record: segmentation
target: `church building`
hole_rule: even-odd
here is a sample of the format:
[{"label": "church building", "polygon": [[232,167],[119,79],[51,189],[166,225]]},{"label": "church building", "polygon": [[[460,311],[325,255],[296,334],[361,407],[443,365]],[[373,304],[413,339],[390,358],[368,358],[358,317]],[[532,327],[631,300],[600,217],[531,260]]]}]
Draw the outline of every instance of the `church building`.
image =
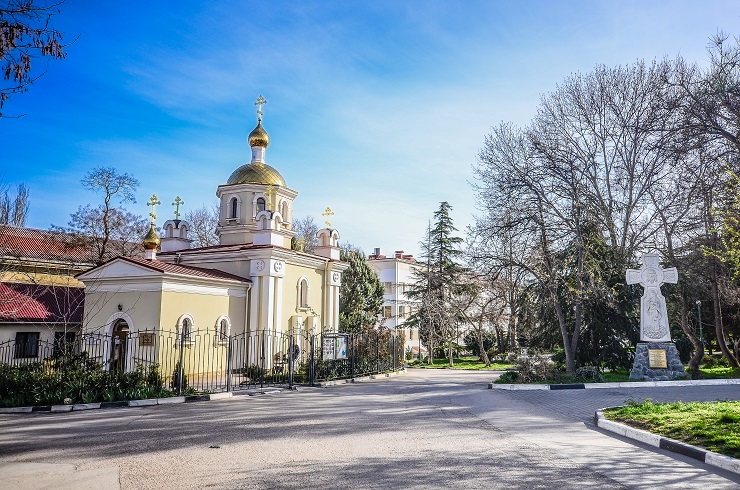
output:
[{"label": "church building", "polygon": [[[236,169],[216,191],[220,206],[217,234],[220,244],[211,247],[191,248],[187,237],[190,225],[175,214],[175,219],[164,222],[162,238],[156,230],[154,207],[159,201],[154,195],[149,203],[152,208],[150,229],[143,242],[146,253],[144,258],[118,257],[76,276],[86,288],[82,333],[100,354],[100,358],[111,366],[130,370],[148,347],[151,352],[144,357],[156,359],[166,348],[153,340],[158,332],[175,332],[186,347],[194,344],[198,338],[207,338],[214,355],[233,336],[265,332],[301,332],[328,333],[337,331],[339,320],[339,292],[342,273],[348,265],[339,259],[339,234],[328,227],[318,232],[319,243],[313,253],[305,253],[296,243],[292,222],[294,214],[293,204],[298,192],[289,187],[279,172],[265,161],[270,138],[262,125],[262,105],[266,102],[261,96],[257,101],[257,125],[248,137],[252,160]],[[209,332],[208,336],[198,337],[198,332]]]}]

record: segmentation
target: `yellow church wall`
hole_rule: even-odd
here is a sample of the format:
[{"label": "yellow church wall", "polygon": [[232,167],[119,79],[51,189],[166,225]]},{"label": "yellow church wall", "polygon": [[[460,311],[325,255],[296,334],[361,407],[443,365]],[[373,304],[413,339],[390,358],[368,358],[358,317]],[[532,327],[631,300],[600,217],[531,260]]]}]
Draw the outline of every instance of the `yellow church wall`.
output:
[{"label": "yellow church wall", "polygon": [[[319,316],[319,328],[324,324],[324,297],[323,293],[324,285],[324,272],[323,268],[318,270],[312,267],[303,266],[295,264],[288,264],[283,282],[284,286],[283,299],[283,318],[289,321],[292,316],[302,316],[305,322],[306,318],[310,316]],[[299,308],[298,299],[298,288],[299,280],[305,277],[308,281],[309,285],[308,294],[308,303],[309,309]]]},{"label": "yellow church wall", "polygon": [[[217,374],[225,376],[227,368],[227,344],[219,341],[216,321],[223,316],[227,316],[231,324],[231,335],[243,332],[245,304],[245,297],[223,296],[189,292],[163,292],[160,329],[169,332],[177,332],[178,336],[170,336],[174,341],[160,343],[160,355],[162,359],[180,360],[178,323],[184,315],[189,315],[193,322],[192,329],[189,341],[183,343],[182,361],[185,374],[191,377],[188,382],[192,385],[197,385],[197,376]],[[170,376],[177,366],[162,366],[163,375]]]},{"label": "yellow church wall", "polygon": [[83,331],[87,333],[111,334],[107,324],[112,317],[117,316],[124,318],[128,317],[127,322],[131,332],[155,329],[159,324],[159,318],[161,298],[161,292],[155,291],[119,292],[92,291],[86,293],[84,310]]}]

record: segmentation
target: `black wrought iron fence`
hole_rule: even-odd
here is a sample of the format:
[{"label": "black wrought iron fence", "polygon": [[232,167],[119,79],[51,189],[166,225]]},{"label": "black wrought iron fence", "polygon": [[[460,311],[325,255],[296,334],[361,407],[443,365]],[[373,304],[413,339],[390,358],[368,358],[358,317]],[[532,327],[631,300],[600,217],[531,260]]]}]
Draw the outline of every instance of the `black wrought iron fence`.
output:
[{"label": "black wrought iron fence", "polygon": [[165,388],[179,393],[236,391],[259,386],[305,384],[313,385],[322,381],[363,376],[396,370],[403,366],[403,345],[391,330],[370,331],[360,334],[347,333],[315,334],[302,331],[290,332],[260,331],[229,336],[224,336],[212,331],[195,331],[183,334],[161,330],[145,331],[116,332],[112,335],[92,333],[64,337],[63,341],[51,342],[28,336],[0,344],[0,364],[8,366],[36,363],[49,369],[67,365],[54,361],[67,354],[80,354],[99,365],[101,370],[128,372],[138,369],[146,371],[156,367]]}]

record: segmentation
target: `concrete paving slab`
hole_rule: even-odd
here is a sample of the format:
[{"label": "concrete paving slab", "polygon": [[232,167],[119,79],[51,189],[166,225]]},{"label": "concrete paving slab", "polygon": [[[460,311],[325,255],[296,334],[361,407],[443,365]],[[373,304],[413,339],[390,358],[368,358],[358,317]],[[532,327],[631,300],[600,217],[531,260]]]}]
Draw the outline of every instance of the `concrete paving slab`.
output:
[{"label": "concrete paving slab", "polygon": [[118,467],[100,468],[79,471],[74,464],[29,463],[25,462],[0,462],[0,478],[3,488],[18,490],[81,490],[120,489],[119,471]]}]

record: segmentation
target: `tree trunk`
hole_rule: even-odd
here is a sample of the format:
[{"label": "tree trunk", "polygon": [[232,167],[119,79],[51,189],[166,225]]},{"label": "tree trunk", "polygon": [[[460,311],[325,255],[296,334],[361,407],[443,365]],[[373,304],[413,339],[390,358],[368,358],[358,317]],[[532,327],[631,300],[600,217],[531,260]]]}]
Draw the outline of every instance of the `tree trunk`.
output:
[{"label": "tree trunk", "polygon": [[556,292],[551,291],[551,296],[553,300],[556,313],[561,332],[566,359],[566,372],[569,374],[575,374],[575,349],[571,341],[570,336],[568,333],[564,315]]},{"label": "tree trunk", "polygon": [[482,325],[479,325],[478,330],[478,345],[481,356],[480,356],[486,367],[490,366],[490,360],[488,356],[484,345],[483,338],[483,334]]},{"label": "tree trunk", "polygon": [[717,276],[716,265],[713,264],[711,268],[710,282],[713,305],[716,338],[718,346],[724,357],[727,358],[731,367],[735,368],[739,366],[737,360],[733,354],[728,348],[723,326],[718,280]]},{"label": "tree trunk", "polygon": [[704,356],[704,348],[702,343],[696,335],[695,329],[691,327],[688,321],[688,317],[687,300],[685,288],[681,287],[682,291],[680,307],[680,321],[682,330],[687,337],[689,338],[694,348],[694,352],[688,364],[688,369],[692,379],[701,379],[701,372],[699,371],[699,367]]}]

